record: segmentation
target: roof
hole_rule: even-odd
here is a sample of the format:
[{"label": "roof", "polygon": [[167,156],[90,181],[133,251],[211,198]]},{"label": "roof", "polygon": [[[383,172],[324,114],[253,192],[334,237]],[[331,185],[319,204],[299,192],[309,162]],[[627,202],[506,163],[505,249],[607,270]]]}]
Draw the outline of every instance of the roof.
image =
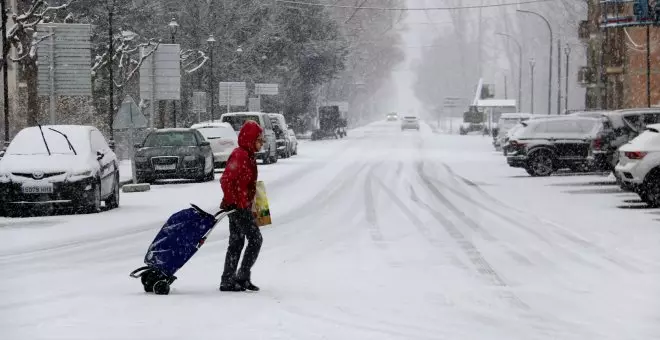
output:
[{"label": "roof", "polygon": [[193,130],[192,128],[165,128],[163,129],[158,129],[152,132],[160,133],[163,132],[189,132]]},{"label": "roof", "polygon": [[479,107],[516,107],[516,100],[512,99],[487,99],[485,100],[478,100],[477,105]]},{"label": "roof", "polygon": [[192,129],[202,128],[205,127],[220,127],[233,129],[233,128],[230,123],[222,122],[201,122],[196,124],[195,124],[190,127]]},{"label": "roof", "polygon": [[660,113],[660,107],[652,107],[650,108],[632,108],[616,110],[615,112],[628,113]]},{"label": "roof", "polygon": [[232,112],[230,113],[226,113],[221,115],[224,116],[231,116],[248,115],[255,115],[262,116],[260,115],[265,115],[268,113],[260,112]]}]

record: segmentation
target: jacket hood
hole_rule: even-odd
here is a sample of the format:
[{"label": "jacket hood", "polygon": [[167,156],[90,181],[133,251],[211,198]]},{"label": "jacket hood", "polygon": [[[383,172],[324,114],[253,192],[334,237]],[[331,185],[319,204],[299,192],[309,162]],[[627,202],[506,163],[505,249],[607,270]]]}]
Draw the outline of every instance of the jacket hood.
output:
[{"label": "jacket hood", "polygon": [[258,152],[255,148],[255,143],[258,138],[263,132],[262,128],[254,121],[247,120],[241,129],[238,136],[238,146],[252,153]]}]

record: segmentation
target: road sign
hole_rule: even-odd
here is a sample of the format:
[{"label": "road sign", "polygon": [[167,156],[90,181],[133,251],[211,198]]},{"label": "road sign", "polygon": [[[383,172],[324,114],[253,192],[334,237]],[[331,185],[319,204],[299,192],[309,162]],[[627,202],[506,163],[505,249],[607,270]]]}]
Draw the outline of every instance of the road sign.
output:
[{"label": "road sign", "polygon": [[57,96],[91,96],[92,89],[90,68],[91,60],[91,24],[59,24],[49,23],[37,25],[37,37],[48,37],[37,46],[38,64],[38,95],[50,96],[50,123],[55,124],[55,116]]},{"label": "road sign", "polygon": [[228,113],[231,106],[246,106],[246,101],[247,91],[245,82],[221,82],[219,85],[219,92],[218,105],[228,105]]},{"label": "road sign", "polygon": [[260,98],[256,97],[258,98],[249,98],[248,103],[248,111],[253,112],[261,112],[261,102]]},{"label": "road sign", "polygon": [[128,129],[132,127],[138,129],[140,129],[148,127],[148,122],[146,118],[142,113],[140,109],[131,96],[126,96],[122,103],[120,108],[114,119],[113,129],[116,130]]},{"label": "road sign", "polygon": [[[140,92],[141,98],[157,100],[180,100],[181,88],[180,59],[180,46],[177,44],[161,44],[155,52],[150,57],[145,60],[140,69]],[[152,47],[144,47],[141,54],[148,53]]]},{"label": "road sign", "polygon": [[258,95],[278,95],[279,93],[279,88],[278,84],[255,84],[255,94]]},{"label": "road sign", "polygon": [[130,158],[133,164],[132,168],[133,184],[137,184],[135,160],[135,150],[134,146],[135,136],[135,129],[147,128],[148,122],[146,118],[142,113],[140,109],[131,96],[127,95],[122,102],[120,109],[115,118],[113,126],[114,131],[115,130],[129,129],[129,146]]},{"label": "road sign", "polygon": [[40,66],[38,73],[38,95],[50,95],[53,91],[55,95],[74,96],[91,96],[91,74],[90,70],[91,58],[91,24],[57,24],[50,23],[37,25],[37,37],[50,36],[38,45],[38,62]]},{"label": "road sign", "polygon": [[207,93],[205,92],[193,92],[192,102],[193,106],[193,112],[196,113],[206,113],[207,111]]}]

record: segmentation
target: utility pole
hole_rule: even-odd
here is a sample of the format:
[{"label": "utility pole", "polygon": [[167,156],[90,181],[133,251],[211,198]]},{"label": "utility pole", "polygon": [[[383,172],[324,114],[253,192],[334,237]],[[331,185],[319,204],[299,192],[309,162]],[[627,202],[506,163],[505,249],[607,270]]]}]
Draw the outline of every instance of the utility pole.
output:
[{"label": "utility pole", "polygon": [[561,39],[557,39],[557,65],[558,69],[557,84],[557,115],[561,115],[561,74],[562,76],[561,67]]},{"label": "utility pole", "polygon": [[5,144],[9,143],[9,106],[8,83],[8,60],[9,44],[6,38],[7,36],[7,23],[6,0],[0,0],[1,22],[1,26],[0,30],[2,35],[2,63],[1,67],[3,87],[3,98],[4,120],[4,140]]},{"label": "utility pole", "polygon": [[114,54],[113,33],[113,20],[115,0],[108,0],[109,2],[108,10],[109,14],[108,17],[109,21],[108,38],[109,38],[108,51],[109,85],[109,118],[110,140],[114,140],[114,131],[113,127],[114,123],[114,82],[113,59]]},{"label": "utility pole", "polygon": [[531,98],[530,113],[534,114],[534,73],[535,65],[535,61],[532,57],[529,62],[530,67],[531,85]]},{"label": "utility pole", "polygon": [[504,91],[505,99],[508,99],[507,81],[507,77],[505,74],[504,77]]},{"label": "utility pole", "polygon": [[536,16],[542,19],[546,24],[549,31],[550,36],[549,43],[549,59],[548,64],[549,64],[548,87],[548,105],[547,114],[549,115],[551,114],[552,96],[552,91],[553,57],[553,45],[554,41],[552,28],[548,20],[542,15],[538,13],[530,11],[517,9],[516,12],[528,13]]},{"label": "utility pole", "polygon": [[647,107],[651,108],[651,55],[650,48],[651,50],[650,43],[650,27],[648,24],[646,27],[646,52],[647,71],[646,69],[647,77]]},{"label": "utility pole", "polygon": [[213,122],[215,117],[214,116],[214,97],[215,91],[214,86],[215,82],[214,73],[214,58],[213,60],[214,52],[214,48],[216,41],[212,33],[207,40],[210,58],[210,70],[208,80],[208,89],[210,100],[210,109],[211,121]]},{"label": "utility pole", "polygon": [[569,89],[569,83],[570,67],[569,69],[570,57],[571,49],[569,44],[566,44],[565,50],[566,60],[566,66],[565,93],[565,109],[568,113],[569,107],[568,108]]},{"label": "utility pole", "polygon": [[[178,30],[179,26],[179,25],[175,19],[176,18],[172,18],[171,22],[168,25],[171,35],[171,42],[173,45],[176,44],[176,34]],[[177,125],[176,100],[172,100],[172,113],[173,127],[176,129]],[[155,59],[154,62],[155,64]]]}]

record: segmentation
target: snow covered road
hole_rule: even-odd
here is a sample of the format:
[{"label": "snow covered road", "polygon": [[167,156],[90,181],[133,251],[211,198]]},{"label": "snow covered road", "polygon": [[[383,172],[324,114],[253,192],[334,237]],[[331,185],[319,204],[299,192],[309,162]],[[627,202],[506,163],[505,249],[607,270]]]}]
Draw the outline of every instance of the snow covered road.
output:
[{"label": "snow covered road", "polygon": [[299,156],[258,168],[269,192],[274,225],[263,229],[264,245],[252,279],[263,291],[256,293],[219,293],[218,288],[228,233],[225,221],[219,226],[199,253],[179,272],[169,297],[143,294],[141,284],[127,275],[140,265],[147,247],[167,216],[193,202],[211,211],[219,204],[221,194],[218,182],[156,184],[149,193],[122,194],[121,208],[96,215],[57,216],[22,219],[0,219],[0,339],[488,339],[660,339],[660,210],[645,210],[634,195],[621,192],[604,176],[589,175],[530,178],[524,171],[510,168],[485,137],[437,135],[425,126],[421,132],[401,132],[398,124],[381,122],[355,130],[344,140],[301,143]]}]

